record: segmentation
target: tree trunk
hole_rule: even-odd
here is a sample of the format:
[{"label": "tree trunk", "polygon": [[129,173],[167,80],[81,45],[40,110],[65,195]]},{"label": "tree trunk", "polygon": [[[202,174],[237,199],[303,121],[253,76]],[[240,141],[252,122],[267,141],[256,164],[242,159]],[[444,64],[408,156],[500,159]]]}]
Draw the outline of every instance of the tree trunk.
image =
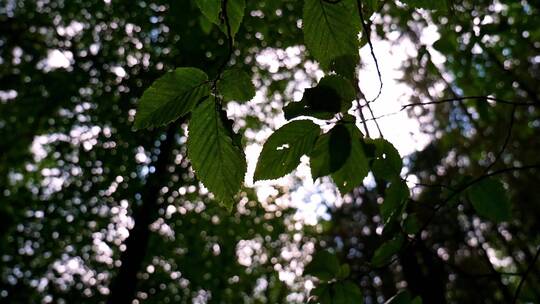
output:
[{"label": "tree trunk", "polygon": [[130,231],[129,236],[125,243],[126,249],[121,255],[121,265],[116,277],[111,285],[109,297],[107,303],[112,304],[126,304],[131,303],[135,295],[137,284],[137,274],[140,270],[147,251],[150,235],[150,230],[149,226],[155,219],[159,208],[158,203],[159,194],[162,184],[163,179],[167,174],[167,168],[171,156],[174,143],[174,135],[179,128],[177,122],[169,126],[166,133],[166,139],[161,143],[159,156],[155,164],[155,172],[149,176],[146,186],[146,191],[143,191],[142,204],[136,211],[134,215],[134,227]]}]

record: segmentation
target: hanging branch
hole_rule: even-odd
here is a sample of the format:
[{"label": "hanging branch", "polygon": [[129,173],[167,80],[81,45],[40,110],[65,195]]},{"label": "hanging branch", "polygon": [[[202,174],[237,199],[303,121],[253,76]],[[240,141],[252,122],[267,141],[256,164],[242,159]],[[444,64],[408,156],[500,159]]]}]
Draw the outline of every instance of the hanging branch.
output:
[{"label": "hanging branch", "polygon": [[516,106],[532,106],[537,104],[530,102],[520,102],[510,101],[498,98],[487,96],[466,96],[462,97],[457,97],[439,100],[426,102],[416,103],[407,104],[402,106],[402,110],[410,107],[419,106],[433,105],[440,104],[457,101],[458,102],[463,102],[467,100],[473,100],[477,102],[484,102],[491,101],[503,104],[506,104]]},{"label": "hanging branch", "polygon": [[515,105],[514,105],[511,112],[510,121],[505,139],[500,151],[499,152],[496,156],[493,162],[484,170],[484,174],[488,173],[491,168],[497,163],[506,149],[508,145],[512,132],[515,120],[515,114],[517,106]]},{"label": "hanging branch", "polygon": [[370,36],[371,31],[367,24],[363,15],[362,9],[362,5],[361,0],[357,0],[358,11],[364,34],[365,32],[367,42],[369,46],[370,52],[375,64],[380,85],[379,86],[379,90],[376,96],[373,100],[369,101],[368,100],[366,104],[369,108],[369,103],[376,101],[380,96],[382,92],[383,84],[382,77],[379,65],[378,60],[375,54],[373,45]]},{"label": "hanging branch", "polygon": [[521,278],[521,279],[515,292],[512,303],[515,304],[517,303],[519,296],[519,295],[528,275],[533,269],[535,267],[538,260],[540,256],[540,246],[539,246],[535,255],[535,256],[529,265],[527,269]]}]

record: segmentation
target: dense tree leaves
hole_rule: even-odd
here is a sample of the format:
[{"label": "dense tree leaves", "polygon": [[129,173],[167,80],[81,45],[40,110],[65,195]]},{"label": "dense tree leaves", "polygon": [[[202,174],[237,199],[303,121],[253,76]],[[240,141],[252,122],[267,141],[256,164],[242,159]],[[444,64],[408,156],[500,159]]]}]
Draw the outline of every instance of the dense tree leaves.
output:
[{"label": "dense tree leaves", "polygon": [[336,184],[343,195],[347,194],[360,184],[367,175],[369,171],[369,164],[365,154],[362,142],[363,138],[362,134],[355,125],[351,123],[347,123],[346,125],[350,134],[351,142],[351,151],[342,168],[331,174],[332,179]]},{"label": "dense tree leaves", "polygon": [[320,177],[328,175],[342,168],[351,153],[351,136],[347,127],[342,124],[337,124],[327,133],[322,135],[318,138],[312,153],[310,155],[310,162],[312,178],[316,179]]},{"label": "dense tree leaves", "polygon": [[207,82],[207,75],[201,70],[194,68],[178,68],[175,70],[167,73],[163,76],[155,81],[144,93],[139,102],[139,105],[135,119],[134,127],[137,129],[146,128],[151,128],[165,125],[190,112],[196,104],[205,96],[209,95],[209,86]]},{"label": "dense tree leaves", "polygon": [[336,3],[331,3],[321,0],[306,0],[304,5],[303,20],[303,27],[305,43],[312,55],[320,62],[323,67],[328,68],[334,59],[344,55],[353,55],[357,54],[359,45],[358,34],[361,28],[358,16],[355,14],[357,11],[356,4],[351,0],[343,0]]},{"label": "dense tree leaves", "polygon": [[506,191],[500,181],[492,178],[485,178],[474,184],[467,190],[468,197],[477,213],[482,216],[495,222],[507,221],[511,219],[511,205],[506,193]]},{"label": "dense tree leaves", "polygon": [[301,102],[290,102],[284,109],[285,118],[289,120],[299,116],[309,116],[321,119],[332,119],[336,113],[344,112],[351,107],[351,102],[355,97],[354,89],[349,81],[337,75],[332,75],[322,78],[316,87],[306,89]]},{"label": "dense tree leaves", "polygon": [[403,237],[400,235],[394,238],[383,243],[380,247],[376,249],[374,254],[370,262],[376,267],[380,267],[390,262],[392,257],[397,253],[398,253],[402,246],[403,242]]},{"label": "dense tree leaves", "polygon": [[320,127],[308,120],[293,121],[283,126],[271,135],[264,145],[255,170],[254,177],[254,181],[275,179],[279,178],[289,173],[299,165],[301,156],[310,154],[314,146],[320,131]]},{"label": "dense tree leaves", "polygon": [[226,101],[235,100],[233,101],[244,102],[251,100],[255,95],[255,88],[252,82],[251,78],[245,71],[238,69],[231,69],[225,71],[221,77],[217,84],[218,89],[220,93]]},{"label": "dense tree leaves", "polygon": [[234,135],[229,122],[224,120],[218,105],[213,97],[207,99],[194,110],[189,126],[188,149],[188,156],[198,177],[207,188],[214,193],[219,200],[228,208],[231,209],[235,201],[234,197],[240,188],[246,172],[246,161],[242,148],[233,138]]}]

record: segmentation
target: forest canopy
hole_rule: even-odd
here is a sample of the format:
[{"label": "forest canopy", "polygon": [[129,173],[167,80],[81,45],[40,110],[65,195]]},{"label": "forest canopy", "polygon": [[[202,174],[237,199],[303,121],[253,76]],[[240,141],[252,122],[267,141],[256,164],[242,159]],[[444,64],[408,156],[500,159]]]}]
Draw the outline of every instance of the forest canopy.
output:
[{"label": "forest canopy", "polygon": [[5,0],[0,5],[0,303],[335,303],[536,303],[540,301],[540,195],[536,190],[540,181],[540,2],[532,0],[283,0],[261,1],[231,0],[24,0]]}]

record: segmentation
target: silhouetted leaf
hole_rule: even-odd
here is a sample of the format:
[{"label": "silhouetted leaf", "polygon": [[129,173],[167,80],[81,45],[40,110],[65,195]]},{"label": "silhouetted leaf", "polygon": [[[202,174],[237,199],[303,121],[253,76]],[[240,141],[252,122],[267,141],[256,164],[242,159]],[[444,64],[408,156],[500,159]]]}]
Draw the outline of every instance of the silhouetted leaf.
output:
[{"label": "silhouetted leaf", "polygon": [[306,89],[303,96],[302,100],[298,102],[291,102],[284,108],[285,118],[289,120],[299,116],[311,116],[320,119],[332,119],[336,113],[343,112],[350,108],[351,102],[355,98],[354,89],[349,81],[342,77],[337,75],[331,75],[323,78],[316,87]]},{"label": "silhouetted leaf", "polygon": [[312,177],[314,180],[322,176],[324,176],[339,170],[347,160],[351,152],[351,137],[347,128],[342,124],[337,124],[327,133],[319,136],[312,153],[310,155],[310,162]]},{"label": "silhouetted leaf", "polygon": [[354,124],[346,124],[347,128],[351,136],[351,151],[349,156],[343,166],[337,171],[331,174],[332,179],[336,184],[343,195],[347,194],[360,184],[367,175],[369,171],[369,165],[363,149],[362,140],[363,135]]}]

